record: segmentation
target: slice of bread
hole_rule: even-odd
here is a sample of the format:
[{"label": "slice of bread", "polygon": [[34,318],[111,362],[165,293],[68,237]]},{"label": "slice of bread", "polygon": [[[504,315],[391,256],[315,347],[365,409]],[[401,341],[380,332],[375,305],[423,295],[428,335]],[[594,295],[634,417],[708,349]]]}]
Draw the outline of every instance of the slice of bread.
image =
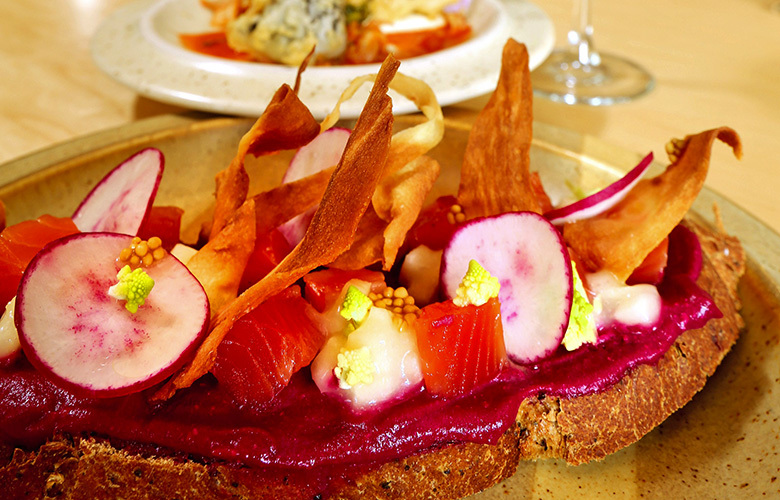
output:
[{"label": "slice of bread", "polygon": [[697,284],[710,293],[723,314],[722,318],[710,320],[703,328],[684,332],[656,365],[640,365],[607,391],[570,399],[553,398],[527,399],[520,406],[517,422],[527,437],[521,441],[522,456],[529,458],[550,457],[561,458],[573,465],[601,459],[638,440],[689,401],[703,387],[737,339],[743,323],[738,311],[740,306],[737,291],[738,279],[745,271],[745,255],[737,239],[707,230],[704,226],[688,223],[698,236],[703,250],[703,268]]},{"label": "slice of bread", "polygon": [[271,479],[239,465],[196,461],[187,457],[154,457],[134,453],[95,438],[56,437],[36,450],[0,449],[4,460],[0,473],[0,483],[8,498],[109,499],[209,499],[385,498],[389,499],[460,498],[489,487],[514,474],[520,459],[560,458],[573,465],[598,460],[640,439],[693,397],[702,388],[737,339],[742,324],[737,284],[745,269],[745,255],[737,239],[694,222],[686,222],[698,234],[703,250],[703,268],[697,283],[712,296],[724,317],[709,321],[703,328],[684,332],[656,365],[642,365],[628,372],[621,381],[603,392],[567,399],[555,397],[528,398],[521,404],[516,422],[495,445],[462,443],[435,450],[423,450],[417,455],[353,474],[346,471],[343,477],[333,478],[326,496],[310,485],[306,475]]}]

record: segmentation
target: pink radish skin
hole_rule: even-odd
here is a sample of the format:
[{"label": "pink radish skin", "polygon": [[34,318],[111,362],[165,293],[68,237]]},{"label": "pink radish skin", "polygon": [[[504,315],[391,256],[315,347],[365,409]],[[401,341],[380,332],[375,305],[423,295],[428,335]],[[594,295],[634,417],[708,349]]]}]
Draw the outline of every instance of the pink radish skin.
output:
[{"label": "pink radish skin", "polygon": [[[314,174],[320,171],[337,165],[340,160],[351,132],[349,129],[334,127],[320,134],[308,144],[300,148],[294,156],[283,178],[283,183],[292,182]],[[297,216],[279,227],[280,230],[291,246],[295,246],[302,238],[316,209],[312,208],[308,211]]]},{"label": "pink radish skin", "polygon": [[468,268],[469,260],[474,259],[499,280],[501,287],[499,296],[506,349],[511,360],[523,364],[535,362],[554,352],[561,343],[568,325],[573,296],[573,289],[571,260],[559,231],[540,215],[532,212],[516,212],[471,220],[460,227],[454,234],[442,257],[441,283],[446,297],[453,298]]},{"label": "pink radish skin", "polygon": [[92,190],[81,203],[72,216],[74,222],[81,232],[112,232],[132,235],[136,235],[143,222],[151,209],[164,170],[164,157],[158,149],[148,148],[133,155],[109,172]]},{"label": "pink radish skin", "polygon": [[57,382],[80,394],[95,397],[112,397],[139,391],[160,382],[188,360],[206,333],[209,319],[209,303],[202,286],[180,261],[169,255],[145,269],[156,282],[144,305],[134,315],[124,308],[125,303],[108,295],[108,288],[117,282],[116,275],[121,266],[117,259],[121,250],[130,244],[131,236],[112,233],[82,233],[56,240],[45,247],[32,259],[20,285],[15,311],[15,321],[23,351],[34,366]]},{"label": "pink radish skin", "polygon": [[622,200],[625,196],[641,179],[652,163],[653,154],[649,153],[640,163],[620,179],[601,190],[587,197],[566,206],[554,209],[544,214],[547,219],[555,225],[562,225],[566,223],[588,218],[595,216],[606,211]]}]

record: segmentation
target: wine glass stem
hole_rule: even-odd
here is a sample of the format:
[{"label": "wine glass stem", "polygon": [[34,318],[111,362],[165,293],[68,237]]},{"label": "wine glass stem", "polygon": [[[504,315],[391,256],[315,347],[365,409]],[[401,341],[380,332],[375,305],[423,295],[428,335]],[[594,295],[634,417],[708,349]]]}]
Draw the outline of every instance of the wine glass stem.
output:
[{"label": "wine glass stem", "polygon": [[654,87],[654,79],[648,72],[633,62],[622,57],[607,53],[600,54],[593,45],[594,31],[591,21],[591,0],[573,0],[573,27],[567,34],[568,43],[563,47],[553,51],[544,63],[534,71],[532,77],[535,93],[555,101],[570,104],[604,105],[626,102],[643,95]]},{"label": "wine glass stem", "polygon": [[600,63],[600,58],[593,44],[593,26],[591,20],[590,0],[575,0],[574,17],[574,28],[568,32],[568,41],[574,51],[576,51],[578,61],[584,66],[598,66]]}]

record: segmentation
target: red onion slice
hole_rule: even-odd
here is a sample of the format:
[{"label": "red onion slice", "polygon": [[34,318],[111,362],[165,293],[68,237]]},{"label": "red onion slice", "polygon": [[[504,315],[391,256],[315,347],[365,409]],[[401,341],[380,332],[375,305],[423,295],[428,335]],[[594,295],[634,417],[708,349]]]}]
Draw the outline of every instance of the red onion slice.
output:
[{"label": "red onion slice", "polygon": [[599,191],[574,203],[548,211],[544,215],[553,225],[562,225],[566,223],[588,218],[595,216],[609,209],[623,199],[642,177],[651,165],[653,158],[652,151],[640,161],[638,165],[628,172],[625,176]]}]

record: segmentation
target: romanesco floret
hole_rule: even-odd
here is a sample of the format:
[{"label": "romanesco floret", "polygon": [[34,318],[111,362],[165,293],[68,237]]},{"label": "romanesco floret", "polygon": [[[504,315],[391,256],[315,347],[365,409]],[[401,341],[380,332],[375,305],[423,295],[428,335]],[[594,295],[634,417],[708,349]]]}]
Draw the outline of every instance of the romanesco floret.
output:
[{"label": "romanesco floret", "polygon": [[469,262],[468,270],[456,292],[456,296],[453,300],[454,304],[460,307],[463,307],[469,304],[479,306],[485,304],[490,299],[498,296],[500,288],[500,284],[497,278],[494,277],[476,261],[472,259]]},{"label": "romanesco floret", "polygon": [[350,285],[348,289],[339,311],[340,315],[352,323],[356,327],[364,320],[373,304],[372,300],[355,286]]},{"label": "romanesco floret", "polygon": [[348,349],[342,348],[337,356],[337,365],[334,369],[334,374],[338,378],[340,388],[347,390],[358,384],[369,384],[373,382],[373,377],[376,370],[371,353],[368,347],[364,346],[357,349]]},{"label": "romanesco floret", "polygon": [[139,306],[143,305],[146,299],[149,295],[154,285],[154,281],[143,269],[139,268],[132,270],[129,265],[125,265],[117,274],[118,283],[109,288],[108,293],[113,298],[126,301],[125,308],[133,314],[137,312]]},{"label": "romanesco floret", "polygon": [[584,288],[582,281],[577,272],[575,266],[572,266],[573,282],[573,300],[569,323],[562,342],[565,348],[569,351],[575,350],[585,343],[595,343],[597,339],[597,331],[593,309],[593,305],[587,300],[587,293]]}]

